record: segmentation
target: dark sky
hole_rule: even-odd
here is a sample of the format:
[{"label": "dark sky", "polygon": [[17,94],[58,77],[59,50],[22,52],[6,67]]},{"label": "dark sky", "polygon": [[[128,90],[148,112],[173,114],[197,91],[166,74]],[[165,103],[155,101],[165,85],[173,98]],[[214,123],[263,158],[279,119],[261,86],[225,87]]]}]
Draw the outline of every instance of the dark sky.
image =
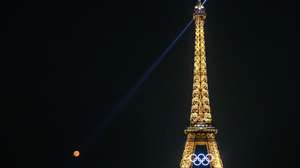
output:
[{"label": "dark sky", "polygon": [[[191,18],[195,1],[190,0],[106,1],[53,1],[19,1],[1,5],[1,59],[2,85],[1,98],[5,105],[1,113],[2,154],[0,167],[79,168],[174,168],[179,166],[185,140],[184,130],[188,125],[191,100],[194,38],[192,25],[173,49],[126,105],[118,112],[104,129],[96,129],[106,120],[113,108],[139,79]],[[206,39],[209,88],[215,126],[219,129],[218,142],[225,168],[267,168],[298,167],[297,160],[299,141],[299,104],[298,99],[299,73],[299,10],[296,2],[271,0],[253,1],[225,0],[208,0],[207,5]],[[77,149],[82,150],[81,157],[77,159],[72,158],[72,151]]]}]

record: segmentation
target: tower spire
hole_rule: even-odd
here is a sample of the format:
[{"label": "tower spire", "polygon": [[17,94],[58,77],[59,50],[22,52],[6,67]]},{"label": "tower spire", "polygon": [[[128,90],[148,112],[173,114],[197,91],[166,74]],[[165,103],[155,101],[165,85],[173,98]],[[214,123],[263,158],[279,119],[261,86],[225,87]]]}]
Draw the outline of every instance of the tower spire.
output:
[{"label": "tower spire", "polygon": [[190,122],[191,126],[206,124],[211,124],[212,120],[209,99],[208,88],[207,75],[206,60],[205,43],[204,30],[204,26],[206,15],[205,9],[200,0],[198,3],[195,7],[194,11],[195,29],[195,39],[194,62],[194,73],[192,99],[192,104]]},{"label": "tower spire", "polygon": [[206,56],[205,47],[204,26],[206,15],[205,9],[203,5],[206,2],[200,3],[203,1],[199,0],[197,4],[194,9],[193,17],[195,22],[195,38],[194,61],[194,71],[192,97],[192,104],[190,120],[190,125],[185,131],[187,138],[180,166],[180,168],[223,168],[223,166],[218,147],[215,137],[217,133],[217,131],[213,125],[209,100],[208,88],[207,75]]}]

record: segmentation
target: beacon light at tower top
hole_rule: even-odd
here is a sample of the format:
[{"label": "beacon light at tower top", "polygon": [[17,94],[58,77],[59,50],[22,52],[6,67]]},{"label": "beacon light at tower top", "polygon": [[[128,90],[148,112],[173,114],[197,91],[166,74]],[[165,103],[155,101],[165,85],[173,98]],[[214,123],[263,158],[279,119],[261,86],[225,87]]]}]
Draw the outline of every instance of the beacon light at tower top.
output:
[{"label": "beacon light at tower top", "polygon": [[208,0],[203,0],[203,3],[202,0],[198,0],[198,1],[200,5],[200,6],[204,7],[204,5],[207,1]]},{"label": "beacon light at tower top", "polygon": [[206,0],[202,2],[202,0],[198,0],[198,2],[195,6],[194,9],[194,11],[195,9],[194,14],[199,15],[203,15],[204,17],[205,13],[205,9],[204,5],[207,1]]}]

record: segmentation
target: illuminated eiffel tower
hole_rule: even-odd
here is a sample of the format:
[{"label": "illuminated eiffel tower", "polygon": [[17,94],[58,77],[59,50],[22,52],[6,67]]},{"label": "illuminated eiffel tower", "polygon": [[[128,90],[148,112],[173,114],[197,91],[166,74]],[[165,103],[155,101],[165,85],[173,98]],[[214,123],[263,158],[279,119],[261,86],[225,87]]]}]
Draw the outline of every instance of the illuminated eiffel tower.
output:
[{"label": "illuminated eiffel tower", "polygon": [[187,138],[180,166],[180,168],[223,168],[222,162],[215,137],[217,133],[217,131],[213,125],[212,120],[209,99],[208,88],[207,75],[206,62],[205,49],[204,26],[206,16],[205,9],[202,2],[200,0],[195,7],[193,16],[195,24],[195,40],[194,63],[194,76],[193,80],[192,103],[190,121],[190,125],[185,131]]}]

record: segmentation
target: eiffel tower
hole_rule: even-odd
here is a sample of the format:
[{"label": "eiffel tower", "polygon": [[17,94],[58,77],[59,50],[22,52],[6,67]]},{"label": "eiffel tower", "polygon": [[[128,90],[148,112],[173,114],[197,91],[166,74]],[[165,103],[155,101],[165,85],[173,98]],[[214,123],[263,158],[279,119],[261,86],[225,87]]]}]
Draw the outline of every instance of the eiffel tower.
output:
[{"label": "eiffel tower", "polygon": [[206,60],[205,49],[204,26],[206,15],[205,9],[202,2],[200,0],[195,7],[193,17],[195,24],[195,39],[194,62],[194,75],[193,80],[192,103],[190,119],[190,125],[185,131],[187,137],[185,147],[181,161],[180,168],[223,168],[222,162],[215,137],[216,137],[217,131],[213,125],[209,100],[208,88],[207,75]]}]

